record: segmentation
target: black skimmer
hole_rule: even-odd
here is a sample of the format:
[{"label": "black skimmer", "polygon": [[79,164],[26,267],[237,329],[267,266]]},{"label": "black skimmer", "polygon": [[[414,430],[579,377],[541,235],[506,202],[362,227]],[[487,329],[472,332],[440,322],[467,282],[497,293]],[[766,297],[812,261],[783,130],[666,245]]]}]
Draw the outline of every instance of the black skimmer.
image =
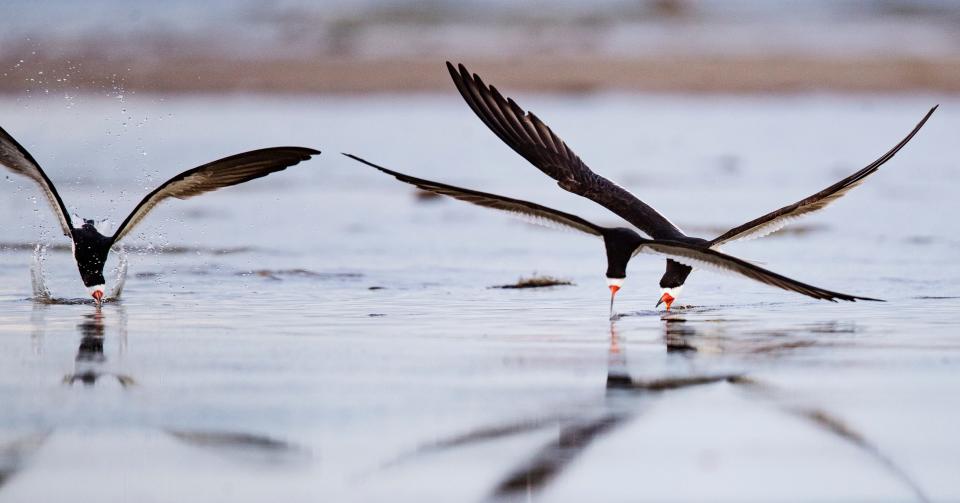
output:
[{"label": "black skimmer", "polygon": [[[471,74],[461,63],[457,68],[447,61],[447,68],[459,92],[481,121],[505,143],[541,171],[555,180],[561,188],[589,199],[605,207],[656,240],[685,244],[684,253],[690,254],[689,249],[714,250],[730,242],[761,237],[779,230],[791,220],[824,208],[861,183],[892,157],[911,140],[937,108],[933,107],[904,139],[869,165],[825,189],[797,202],[783,207],[728,231],[712,240],[689,236],[653,208],[622,187],[595,173],[545,124],[535,114],[526,111],[510,98],[504,98],[495,87],[486,85],[477,74]],[[667,259],[665,272],[660,281],[661,293],[657,306],[663,303],[668,310],[678,296],[685,281],[694,268],[708,264],[696,263],[704,257],[674,256]],[[611,261],[607,276],[612,296],[621,287],[625,276],[626,260]],[[624,237],[623,244],[629,248],[636,240]],[[859,297],[834,295],[844,300],[864,299]]]},{"label": "black skimmer", "polygon": [[626,275],[626,266],[631,258],[641,252],[651,253],[666,257],[684,265],[735,273],[768,285],[795,292],[814,298],[833,301],[878,300],[835,292],[803,283],[781,275],[711,248],[706,241],[687,237],[683,239],[647,239],[632,229],[603,227],[577,216],[530,202],[454,186],[414,177],[383,167],[351,154],[344,155],[390,175],[401,181],[427,191],[457,199],[477,205],[503,211],[526,218],[535,223],[559,226],[576,230],[602,238],[605,245],[607,257],[607,278],[611,292],[611,315],[614,297]]},{"label": "black skimmer", "polygon": [[105,236],[98,231],[93,220],[84,219],[80,227],[75,227],[63,202],[53,184],[30,153],[2,128],[0,128],[0,163],[15,173],[25,176],[36,182],[52,207],[64,234],[72,240],[73,253],[82,281],[98,305],[102,304],[105,286],[103,271],[110,249],[131,232],[138,223],[155,207],[168,198],[186,199],[222,188],[246,182],[279,171],[309,159],[320,152],[313,149],[298,147],[278,147],[256,150],[227,157],[183,172],[164,183],[145,197],[121,224],[112,236]]}]

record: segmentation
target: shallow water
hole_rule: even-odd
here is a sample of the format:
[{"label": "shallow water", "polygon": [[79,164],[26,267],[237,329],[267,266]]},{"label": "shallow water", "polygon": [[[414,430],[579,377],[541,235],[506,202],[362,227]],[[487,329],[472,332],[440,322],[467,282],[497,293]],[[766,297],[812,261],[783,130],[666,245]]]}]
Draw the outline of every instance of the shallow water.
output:
[{"label": "shallow water", "polygon": [[[72,211],[119,223],[145,192],[182,170],[242,150],[281,144],[312,146],[325,151],[319,158],[253,184],[158,208],[129,241],[129,270],[122,300],[93,309],[48,209],[27,181],[1,179],[0,212],[7,216],[0,261],[0,501],[317,501],[528,499],[543,501],[700,501],[895,501],[960,499],[959,378],[960,287],[957,165],[949,153],[960,122],[960,99],[940,97],[707,97],[606,95],[529,97],[521,101],[552,125],[590,165],[633,190],[688,231],[707,237],[820,189],[871,161],[899,140],[934,102],[943,105],[916,139],[877,174],[839,203],[777,235],[726,250],[821,287],[887,299],[886,303],[831,304],[708,272],[695,272],[672,313],[655,312],[662,261],[643,256],[634,261],[610,322],[601,244],[591,238],[537,227],[455,201],[422,201],[409,188],[337,154],[348,151],[407,173],[552,205],[607,224],[618,220],[600,207],[564,192],[498,142],[454,95],[333,98],[91,96],[0,100],[4,126],[42,162]],[[44,282],[59,304],[31,301],[31,260],[35,243],[46,243]],[[536,272],[571,280],[575,285],[540,289],[490,289]]]}]

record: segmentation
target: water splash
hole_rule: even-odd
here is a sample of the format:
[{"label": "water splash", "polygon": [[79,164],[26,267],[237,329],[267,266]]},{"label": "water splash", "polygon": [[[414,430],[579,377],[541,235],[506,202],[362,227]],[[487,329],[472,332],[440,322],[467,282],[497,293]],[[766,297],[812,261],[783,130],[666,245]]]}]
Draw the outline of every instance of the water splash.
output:
[{"label": "water splash", "polygon": [[31,281],[34,300],[43,301],[47,301],[51,300],[51,294],[45,283],[45,277],[43,269],[43,264],[45,260],[46,246],[38,243],[35,247],[31,264]]},{"label": "water splash", "polygon": [[[37,302],[45,304],[63,304],[88,303],[90,299],[66,299],[54,298],[46,284],[43,266],[48,245],[42,244],[36,244],[31,264],[31,281],[33,294],[32,299]],[[128,254],[122,246],[117,252],[118,260],[117,266],[113,269],[114,279],[113,286],[105,301],[115,301],[120,299],[124,287],[128,269]]]},{"label": "water splash", "polygon": [[114,285],[107,299],[113,301],[120,299],[126,281],[128,266],[128,256],[126,250],[121,246],[117,253],[119,261],[114,271],[115,275]]}]

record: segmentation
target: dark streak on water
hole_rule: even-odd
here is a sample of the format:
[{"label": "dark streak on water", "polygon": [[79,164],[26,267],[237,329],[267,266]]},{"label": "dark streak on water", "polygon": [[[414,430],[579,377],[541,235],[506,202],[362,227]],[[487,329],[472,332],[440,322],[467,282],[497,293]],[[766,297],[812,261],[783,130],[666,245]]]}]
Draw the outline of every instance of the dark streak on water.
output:
[{"label": "dark streak on water", "polygon": [[349,280],[362,278],[364,274],[358,273],[339,273],[318,272],[300,268],[295,269],[287,269],[273,270],[263,269],[246,272],[239,272],[234,274],[241,276],[254,276],[274,280],[281,280],[285,277],[302,278],[325,280],[339,279],[342,280]]},{"label": "dark streak on water", "polygon": [[263,435],[240,432],[205,431],[168,430],[165,432],[178,441],[194,447],[218,453],[237,461],[254,462],[260,464],[274,465],[278,463],[300,463],[307,462],[310,457],[307,450],[299,446]]},{"label": "dark streak on water", "polygon": [[[893,476],[900,480],[911,489],[918,501],[925,502],[930,501],[924,490],[916,480],[912,477],[894,460],[880,450],[875,444],[841,420],[823,409],[785,404],[781,404],[781,409],[785,412],[811,422],[818,428],[823,431],[834,435],[840,439],[853,445],[885,467]],[[783,395],[783,390],[776,390],[770,385],[748,378],[742,378],[735,381],[750,391],[757,394],[766,395],[762,397],[774,401],[783,401],[778,397]]]},{"label": "dark streak on water", "polygon": [[30,457],[39,449],[40,449],[49,436],[49,432],[41,432],[24,436],[4,444],[0,444],[0,489],[28,462]]},{"label": "dark streak on water", "polygon": [[561,473],[567,465],[598,437],[606,434],[625,419],[623,415],[609,414],[596,419],[567,425],[562,428],[556,441],[544,446],[519,467],[513,470],[493,491],[493,498],[499,499],[538,490],[544,486]]}]

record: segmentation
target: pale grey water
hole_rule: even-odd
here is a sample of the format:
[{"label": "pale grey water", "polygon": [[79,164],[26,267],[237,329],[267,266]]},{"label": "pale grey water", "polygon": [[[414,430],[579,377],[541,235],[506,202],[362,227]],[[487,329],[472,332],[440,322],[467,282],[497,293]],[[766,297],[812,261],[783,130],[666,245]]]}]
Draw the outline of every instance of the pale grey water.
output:
[{"label": "pale grey water", "polygon": [[[678,304],[696,306],[664,314],[653,311],[663,262],[646,256],[634,261],[616,307],[624,317],[608,322],[602,246],[594,238],[540,228],[455,201],[418,202],[410,188],[338,155],[344,150],[414,175],[536,201],[606,223],[618,222],[614,215],[561,189],[496,140],[453,93],[439,96],[314,97],[39,97],[1,100],[2,125],[34,153],[77,214],[119,222],[147,190],[180,171],[231,153],[273,145],[309,145],[325,152],[310,162],[240,188],[160,207],[130,240],[130,268],[123,299],[97,312],[90,304],[42,305],[29,300],[32,244],[50,243],[43,268],[53,296],[78,299],[86,295],[50,213],[27,180],[0,178],[4,252],[0,252],[0,502],[39,501],[474,501],[497,497],[551,501],[775,501],[960,501],[960,382],[958,173],[953,149],[960,124],[960,99],[940,96],[753,97],[596,95],[524,97],[522,102],[551,124],[592,167],[625,185],[695,235],[716,233],[812,193],[866,164],[897,142],[934,102],[942,106],[915,140],[869,181],[834,206],[791,227],[807,229],[728,247],[729,251],[815,285],[889,300],[885,303],[830,304],[704,271],[693,274]],[[536,271],[572,280],[576,285],[542,290],[489,290]],[[663,383],[702,379],[713,382],[673,389]]]}]

